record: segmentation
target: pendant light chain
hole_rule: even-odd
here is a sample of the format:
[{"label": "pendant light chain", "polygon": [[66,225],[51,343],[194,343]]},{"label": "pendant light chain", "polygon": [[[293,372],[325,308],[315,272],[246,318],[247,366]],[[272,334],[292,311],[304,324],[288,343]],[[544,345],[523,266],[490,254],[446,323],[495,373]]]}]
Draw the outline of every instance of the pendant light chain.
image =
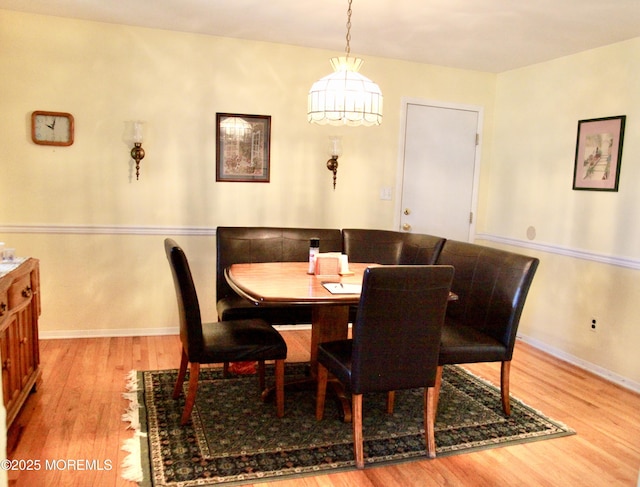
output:
[{"label": "pendant light chain", "polygon": [[350,32],[351,28],[351,18],[352,10],[351,6],[352,4],[352,0],[349,0],[347,13],[348,17],[346,27],[347,27],[346,42],[346,56],[348,59],[350,52],[350,44],[351,36]]}]

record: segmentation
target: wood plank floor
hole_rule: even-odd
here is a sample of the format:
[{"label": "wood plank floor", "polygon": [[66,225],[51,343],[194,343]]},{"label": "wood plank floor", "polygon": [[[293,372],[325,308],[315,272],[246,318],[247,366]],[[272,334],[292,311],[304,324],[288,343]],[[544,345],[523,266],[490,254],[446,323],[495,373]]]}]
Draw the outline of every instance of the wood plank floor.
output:
[{"label": "wood plank floor", "polygon": [[[306,486],[311,487],[480,486],[636,486],[640,464],[640,396],[547,355],[523,343],[518,343],[511,369],[512,394],[537,409],[575,429],[578,434],[574,436],[455,456],[385,467],[370,468],[363,471],[324,475],[268,484],[274,487]],[[174,368],[178,366],[179,340],[177,336],[41,340],[42,380],[7,435],[9,459],[40,460],[41,471],[8,472],[11,486],[136,486],[120,478],[121,463],[126,454],[120,450],[123,441],[132,435],[120,418],[128,403],[122,398],[126,373],[133,369],[143,370]],[[308,361],[310,332],[306,330],[283,332],[289,348],[288,361]],[[467,368],[497,384],[500,367],[496,364],[476,364]],[[103,470],[81,470],[85,460]],[[45,469],[45,461],[55,461],[60,470]],[[255,487],[268,485],[260,482]]]}]

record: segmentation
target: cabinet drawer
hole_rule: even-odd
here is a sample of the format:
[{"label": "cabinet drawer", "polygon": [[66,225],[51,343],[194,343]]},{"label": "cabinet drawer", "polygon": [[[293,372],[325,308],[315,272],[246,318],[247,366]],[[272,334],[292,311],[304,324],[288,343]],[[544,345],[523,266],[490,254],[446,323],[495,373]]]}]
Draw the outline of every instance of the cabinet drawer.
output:
[{"label": "cabinet drawer", "polygon": [[25,302],[30,300],[33,293],[30,274],[24,275],[26,276],[21,277],[12,284],[8,291],[8,304],[10,310],[17,307]]}]

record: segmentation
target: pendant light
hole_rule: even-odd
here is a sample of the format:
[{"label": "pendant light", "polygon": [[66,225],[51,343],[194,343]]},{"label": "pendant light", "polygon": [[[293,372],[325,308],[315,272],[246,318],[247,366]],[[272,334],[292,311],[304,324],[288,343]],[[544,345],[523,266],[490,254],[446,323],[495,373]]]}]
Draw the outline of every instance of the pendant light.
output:
[{"label": "pendant light", "polygon": [[347,13],[346,56],[331,59],[331,64],[335,72],[322,78],[313,84],[308,96],[308,121],[312,123],[338,125],[363,126],[380,125],[382,120],[383,98],[381,91],[378,85],[358,72],[363,61],[359,58],[350,57],[350,32],[351,26],[352,0],[349,0]]}]

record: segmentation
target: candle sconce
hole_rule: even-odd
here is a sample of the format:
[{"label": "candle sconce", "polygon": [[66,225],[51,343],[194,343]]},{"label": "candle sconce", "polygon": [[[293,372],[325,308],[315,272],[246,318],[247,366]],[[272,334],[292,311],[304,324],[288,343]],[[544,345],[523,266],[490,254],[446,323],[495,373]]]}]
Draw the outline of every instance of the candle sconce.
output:
[{"label": "candle sconce", "polygon": [[136,180],[140,179],[139,178],[140,161],[145,157],[145,151],[142,147],[143,137],[143,128],[144,122],[140,121],[131,121],[130,124],[130,139],[134,146],[131,150],[130,154],[136,165]]},{"label": "candle sconce", "polygon": [[333,172],[333,188],[335,191],[337,176],[338,162],[338,158],[342,153],[341,136],[329,136],[329,151],[330,158],[326,164],[328,169]]}]

